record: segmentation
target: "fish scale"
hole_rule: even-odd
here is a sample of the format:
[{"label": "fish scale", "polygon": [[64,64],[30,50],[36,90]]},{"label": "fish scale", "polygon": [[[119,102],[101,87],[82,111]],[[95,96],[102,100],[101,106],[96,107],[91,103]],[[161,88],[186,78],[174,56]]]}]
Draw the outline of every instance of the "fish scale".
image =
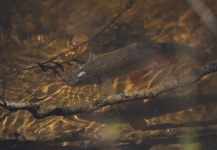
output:
[{"label": "fish scale", "polygon": [[148,44],[141,44],[133,46],[122,48],[112,52],[106,54],[100,57],[96,58],[96,59],[85,64],[78,69],[74,70],[64,77],[63,82],[69,85],[80,85],[100,83],[109,78],[113,78],[128,74],[141,68],[163,57],[187,54],[193,57],[198,57],[199,55],[206,56],[200,52],[206,52],[198,49],[198,47],[184,45],[176,43],[150,43]]},{"label": "fish scale", "polygon": [[117,51],[112,52],[100,57],[85,65],[84,64],[84,69],[86,73],[95,75],[102,81],[108,78],[115,78],[115,77],[130,73],[131,72],[138,69],[146,64],[154,61],[154,60],[164,56],[174,55],[174,53],[169,52],[171,51],[162,50],[158,47],[150,45],[140,45],[138,46],[134,46],[117,50]]}]

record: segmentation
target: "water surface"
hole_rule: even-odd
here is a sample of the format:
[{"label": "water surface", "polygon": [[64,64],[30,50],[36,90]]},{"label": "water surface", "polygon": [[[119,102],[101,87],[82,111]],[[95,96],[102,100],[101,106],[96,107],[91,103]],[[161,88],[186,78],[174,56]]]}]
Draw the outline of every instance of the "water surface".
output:
[{"label": "water surface", "polygon": [[[71,149],[75,148],[86,149],[94,148],[101,149],[200,149],[216,149],[216,126],[217,120],[216,115],[216,73],[204,77],[199,83],[168,92],[150,100],[142,100],[124,103],[112,106],[108,106],[93,113],[65,117],[53,116],[42,119],[36,119],[27,111],[10,112],[0,107],[0,123],[0,145],[2,149],[45,149],[49,148],[58,149]],[[55,0],[40,0],[22,1],[2,0],[0,7],[0,65],[0,73],[16,70],[57,55],[65,50],[68,44],[81,42],[90,37],[101,28],[124,7],[126,1],[122,0],[118,1],[113,0],[107,1],[89,0],[65,0],[61,1]],[[210,59],[216,59],[216,34],[207,24],[216,24],[207,14],[207,10],[199,14],[189,2],[182,0],[174,2],[174,0],[136,0],[132,9],[125,12],[113,25],[83,48],[79,50],[79,55],[86,60],[90,51],[98,56],[129,45],[151,41],[164,42],[176,42],[188,45],[201,45],[210,55]],[[53,105],[68,106],[93,102],[98,98],[105,96],[98,85],[71,88],[59,82],[52,71],[44,72],[38,67],[36,68],[5,76],[0,80],[1,85],[6,85],[0,88],[1,95],[8,101],[21,102],[31,102],[43,105]],[[144,74],[143,83],[138,86],[134,86],[127,76],[113,79],[113,84],[118,93],[138,90],[144,88],[149,88],[173,77],[184,76],[204,63],[185,56],[175,58],[172,63],[162,67],[156,68],[152,66],[143,70]],[[217,2],[213,0],[200,0],[196,3],[202,2],[214,16],[217,16]],[[71,66],[65,65],[63,75],[80,66],[73,62]],[[70,59],[72,53],[55,60],[62,61]],[[207,22],[202,18],[207,18]]]}]

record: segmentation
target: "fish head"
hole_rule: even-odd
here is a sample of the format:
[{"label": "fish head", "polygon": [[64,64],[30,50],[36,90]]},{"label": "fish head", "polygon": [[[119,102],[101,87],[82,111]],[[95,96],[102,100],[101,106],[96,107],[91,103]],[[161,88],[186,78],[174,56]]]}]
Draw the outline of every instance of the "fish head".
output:
[{"label": "fish head", "polygon": [[86,72],[79,69],[76,69],[74,70],[64,77],[62,80],[64,83],[70,86],[77,86],[88,85],[100,83],[98,82],[100,81],[96,76],[92,75],[88,75]]}]

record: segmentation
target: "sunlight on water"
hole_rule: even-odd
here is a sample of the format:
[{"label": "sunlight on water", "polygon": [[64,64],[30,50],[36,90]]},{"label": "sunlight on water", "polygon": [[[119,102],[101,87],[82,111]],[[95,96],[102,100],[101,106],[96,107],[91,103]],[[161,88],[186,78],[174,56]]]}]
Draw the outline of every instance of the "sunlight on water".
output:
[{"label": "sunlight on water", "polygon": [[[199,126],[201,122],[209,120],[216,120],[217,107],[215,102],[216,96],[216,79],[215,74],[204,76],[199,83],[171,91],[163,94],[154,99],[123,103],[105,107],[89,114],[80,114],[72,116],[52,116],[42,119],[35,119],[30,112],[21,110],[12,113],[0,107],[0,140],[11,140],[15,139],[19,141],[50,142],[51,146],[60,145],[64,147],[91,148],[116,148],[120,146],[142,145],[146,145],[145,135],[152,135],[159,130],[169,133],[170,129],[180,128],[186,128],[185,123],[195,123]],[[125,1],[98,1],[94,0],[88,1],[58,1],[54,0],[38,1],[34,0],[26,3],[12,2],[5,3],[8,9],[0,20],[0,59],[1,63],[0,72],[14,71],[55,56],[65,51],[68,46],[75,46],[87,40],[102,27],[124,6]],[[138,43],[142,43],[150,41],[165,42],[176,42],[188,45],[200,45],[205,47],[211,58],[216,60],[216,38],[193,8],[186,2],[182,1],[162,0],[137,0],[131,10],[126,11],[111,27],[107,29],[98,37],[78,48],[76,52],[71,52],[62,57],[55,60],[57,62],[68,60],[77,55],[87,62],[91,52],[98,57],[117,49]],[[108,95],[101,90],[100,85],[92,85],[76,87],[70,87],[60,82],[51,70],[44,72],[39,67],[6,76],[0,79],[0,93],[7,101],[22,102],[30,102],[45,106],[55,105],[60,106],[68,106],[92,103],[98,99]],[[177,77],[184,77],[203,64],[204,62],[193,59],[187,55],[173,57],[169,63],[158,66],[154,62],[140,70],[143,74],[142,83],[135,86],[127,75],[112,79],[114,89],[119,93],[134,91],[150,88],[156,85]],[[187,137],[174,144],[170,138],[166,145],[153,141],[148,145],[150,149],[203,149],[203,143],[197,143],[193,137]],[[71,62],[64,65],[64,72],[60,71],[60,76],[64,76],[80,66],[79,63]],[[217,4],[215,0],[202,1],[213,14],[217,17]],[[183,133],[177,133],[177,135],[186,134],[190,131],[183,129]],[[192,134],[196,134],[196,130],[191,129]],[[1,20],[6,20],[4,24]],[[6,83],[5,87],[3,81]]]}]

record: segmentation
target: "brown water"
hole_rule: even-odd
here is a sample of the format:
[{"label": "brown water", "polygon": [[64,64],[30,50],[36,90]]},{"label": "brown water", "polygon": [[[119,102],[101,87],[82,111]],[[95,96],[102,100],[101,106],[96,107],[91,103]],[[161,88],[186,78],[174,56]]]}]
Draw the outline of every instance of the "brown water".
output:
[{"label": "brown water", "polygon": [[[216,149],[217,109],[216,98],[217,78],[215,73],[205,77],[198,83],[163,94],[154,99],[129,102],[103,108],[93,113],[65,117],[53,116],[37,120],[27,111],[10,112],[0,107],[0,149],[46,149],[50,148],[57,149],[88,149],[92,148],[101,149],[182,149],[186,150],[203,149]],[[126,1],[122,0],[118,1],[112,0],[108,1],[86,0],[65,0],[61,1],[55,0],[40,0],[22,1],[2,0],[0,6],[0,60],[1,64],[0,73],[16,70],[46,59],[63,52],[67,46],[69,40],[71,45],[73,38],[77,43],[90,37],[101,28],[124,7]],[[80,56],[87,58],[90,51],[99,55],[130,45],[149,41],[168,42],[177,42],[189,45],[200,45],[206,47],[206,51],[210,53],[210,59],[216,59],[216,51],[217,45],[215,29],[210,28],[209,24],[216,25],[206,10],[201,17],[188,2],[183,0],[178,1],[170,0],[137,0],[132,9],[127,11],[108,29],[80,50]],[[8,101],[21,102],[31,102],[43,105],[55,105],[68,106],[92,102],[98,98],[105,96],[98,85],[72,88],[60,83],[51,71],[46,73],[38,67],[15,74],[4,76],[0,83],[5,86],[0,88],[1,95]],[[137,90],[151,87],[172,77],[187,75],[192,70],[203,64],[184,55],[184,57],[175,59],[172,64],[156,68],[152,66],[148,70],[144,70],[144,82],[138,86],[134,86],[127,77],[122,77],[112,80],[118,93]],[[217,17],[217,0],[201,0],[213,14]],[[66,65],[63,75],[78,67],[78,63],[71,66]],[[70,54],[57,60],[57,61],[70,59]],[[208,19],[206,23],[203,18]],[[165,133],[165,138],[161,133]],[[186,136],[188,134],[193,136]]]}]

